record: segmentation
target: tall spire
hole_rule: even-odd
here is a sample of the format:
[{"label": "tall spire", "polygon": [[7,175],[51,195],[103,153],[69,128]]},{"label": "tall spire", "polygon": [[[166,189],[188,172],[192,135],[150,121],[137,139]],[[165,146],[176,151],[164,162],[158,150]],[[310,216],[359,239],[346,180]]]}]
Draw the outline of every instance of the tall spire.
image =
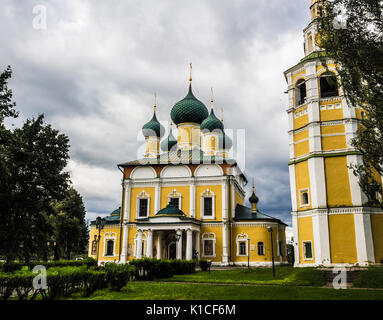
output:
[{"label": "tall spire", "polygon": [[223,115],[224,111],[222,107],[221,109],[221,122],[224,123]]},{"label": "tall spire", "polygon": [[154,113],[156,113],[157,103],[157,95],[158,94],[154,93]]},{"label": "tall spire", "polygon": [[213,88],[211,88],[211,108],[213,111],[213,105],[214,101],[213,96]]},{"label": "tall spire", "polygon": [[189,81],[191,85],[192,79],[192,63],[190,63],[190,74]]}]

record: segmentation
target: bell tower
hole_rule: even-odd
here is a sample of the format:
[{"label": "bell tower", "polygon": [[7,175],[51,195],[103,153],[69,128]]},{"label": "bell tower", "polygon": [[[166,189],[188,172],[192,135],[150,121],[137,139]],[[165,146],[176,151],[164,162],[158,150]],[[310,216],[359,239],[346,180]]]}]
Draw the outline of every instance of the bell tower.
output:
[{"label": "bell tower", "polygon": [[[379,262],[383,257],[383,242],[377,231],[373,231],[374,221],[383,219],[382,211],[376,208],[368,208],[367,198],[361,190],[358,180],[349,166],[362,163],[362,155],[352,145],[352,141],[356,136],[362,115],[362,110],[357,106],[349,105],[339,84],[337,65],[331,58],[327,57],[319,46],[318,25],[317,17],[325,13],[327,0],[312,0],[310,8],[312,21],[304,30],[304,56],[299,62],[284,73],[288,86],[289,151],[290,155],[289,168],[294,236],[295,264],[301,266],[335,265],[339,264],[352,265],[356,264],[363,265]],[[323,66],[319,55],[326,59],[327,68]]]}]

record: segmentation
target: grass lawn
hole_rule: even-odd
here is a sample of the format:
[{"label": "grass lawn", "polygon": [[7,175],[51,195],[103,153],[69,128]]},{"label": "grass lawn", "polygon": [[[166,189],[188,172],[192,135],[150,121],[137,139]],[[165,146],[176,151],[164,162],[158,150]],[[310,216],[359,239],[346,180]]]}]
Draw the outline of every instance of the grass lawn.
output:
[{"label": "grass lawn", "polygon": [[281,299],[286,300],[358,300],[383,299],[383,290],[355,290],[351,289],[343,290],[337,290],[330,288],[318,288],[291,286],[260,286],[204,284],[190,284],[147,282],[137,282],[129,282],[120,292],[112,292],[108,290],[101,290],[96,292],[89,298],[85,299],[76,294],[72,295],[70,299],[99,300],[237,300],[277,300]]},{"label": "grass lawn", "polygon": [[274,279],[273,277],[271,268],[236,269],[230,270],[212,270],[209,275],[209,271],[198,271],[193,274],[179,275],[175,275],[171,278],[163,279],[159,281],[180,282],[198,282],[221,283],[265,284],[286,285],[297,285],[320,286],[324,286],[326,283],[323,271],[313,268],[276,267],[276,277]]}]

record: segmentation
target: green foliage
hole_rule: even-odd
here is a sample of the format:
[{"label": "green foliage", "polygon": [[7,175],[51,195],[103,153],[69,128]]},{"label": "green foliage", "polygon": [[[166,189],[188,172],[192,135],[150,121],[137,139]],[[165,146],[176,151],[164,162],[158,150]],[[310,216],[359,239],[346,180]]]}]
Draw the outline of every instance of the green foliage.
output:
[{"label": "green foliage", "polygon": [[325,271],[313,268],[297,268],[294,273],[293,282],[294,285],[320,286],[324,286],[327,282],[326,278]]},{"label": "green foliage", "polygon": [[195,260],[175,260],[157,259],[153,259],[145,258],[143,259],[137,259],[130,261],[130,265],[135,266],[135,278],[138,279],[152,280],[155,279],[171,277],[176,274],[184,274],[191,273],[195,272]]},{"label": "green foliage", "polygon": [[209,265],[208,260],[204,260],[202,259],[200,260],[199,261],[199,265],[202,271],[207,271],[209,269]]},{"label": "green foliage", "polygon": [[[336,61],[339,65],[337,69],[340,82],[350,106],[362,106],[366,115],[361,122],[357,137],[353,142],[353,146],[363,154],[363,164],[352,164],[354,174],[359,177],[359,184],[369,200],[369,205],[383,207],[383,190],[381,184],[380,177],[383,173],[383,44],[383,2],[375,0],[335,0],[327,3],[326,15],[319,19],[322,42],[321,44],[327,56]],[[339,19],[340,9],[343,13],[345,25],[343,26],[333,22]],[[322,58],[322,63],[326,66],[326,60]]]},{"label": "green foliage", "polygon": [[80,260],[66,260],[48,261],[50,262],[42,261],[36,261],[27,263],[21,262],[0,263],[0,272],[14,272],[21,269],[24,265],[32,269],[37,265],[41,265],[48,269],[52,267],[64,267],[68,266],[79,267],[84,265],[88,267],[97,266],[97,261],[89,256],[89,258]]},{"label": "green foliage", "polygon": [[353,283],[354,288],[355,287],[366,288],[383,288],[383,268],[381,267],[372,267],[366,270],[360,271],[359,271],[356,278]]},{"label": "green foliage", "polygon": [[134,266],[127,264],[106,263],[105,267],[106,275],[106,280],[110,287],[110,290],[115,291],[120,291],[122,287],[124,287],[128,281],[132,279],[135,275],[135,270]]}]

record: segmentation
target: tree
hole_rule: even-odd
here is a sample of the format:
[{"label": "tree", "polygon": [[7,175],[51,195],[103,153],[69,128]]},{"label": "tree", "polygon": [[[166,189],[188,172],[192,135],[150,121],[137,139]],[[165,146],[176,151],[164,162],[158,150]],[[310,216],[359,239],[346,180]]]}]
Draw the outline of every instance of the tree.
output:
[{"label": "tree", "polygon": [[[361,121],[361,125],[358,131],[357,137],[353,142],[353,146],[362,153],[363,163],[353,165],[354,174],[358,176],[361,188],[368,198],[370,205],[376,205],[383,208],[383,194],[381,177],[383,173],[383,1],[377,0],[334,0],[330,1],[321,1],[325,8],[325,15],[319,18],[320,32],[320,44],[325,52],[325,56],[335,60],[338,64],[339,79],[347,99],[350,105],[363,107],[365,115]],[[323,65],[327,64],[325,58],[321,58]]]},{"label": "tree", "polygon": [[53,211],[51,204],[53,200],[62,199],[68,187],[69,174],[64,171],[68,160],[69,142],[68,137],[53,128],[48,124],[44,123],[44,115],[27,120],[21,128],[17,128],[11,131],[5,128],[3,120],[7,117],[16,117],[18,113],[12,108],[16,105],[12,101],[12,91],[8,89],[7,82],[12,73],[9,66],[0,76],[0,176],[1,180],[0,187],[0,253],[6,256],[7,262],[21,256],[28,261],[32,255],[42,256],[46,251],[46,247],[51,231],[48,217]]},{"label": "tree", "polygon": [[86,252],[89,239],[88,230],[85,219],[85,215],[86,213],[82,198],[78,192],[73,187],[67,190],[65,198],[60,201],[56,201],[53,207],[55,212],[50,217],[52,226],[54,231],[54,238],[56,241],[59,253],[69,259],[71,252],[78,253],[78,254]]}]

